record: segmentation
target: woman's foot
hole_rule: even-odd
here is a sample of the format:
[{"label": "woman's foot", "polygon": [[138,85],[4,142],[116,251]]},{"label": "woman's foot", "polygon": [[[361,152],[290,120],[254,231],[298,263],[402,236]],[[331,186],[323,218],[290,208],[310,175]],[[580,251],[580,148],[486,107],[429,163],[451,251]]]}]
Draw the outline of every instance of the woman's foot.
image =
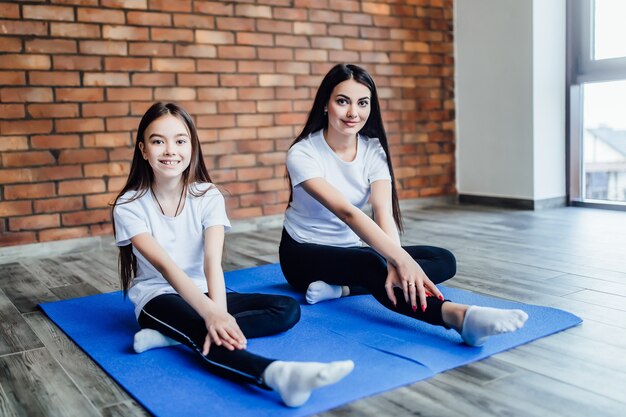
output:
[{"label": "woman's foot", "polygon": [[135,334],[134,339],[133,347],[136,353],[141,353],[148,350],[161,347],[165,347],[180,344],[180,343],[170,338],[165,336],[159,332],[155,330],[146,328],[141,330]]},{"label": "woman's foot", "polygon": [[465,313],[465,315],[460,333],[465,343],[471,346],[481,346],[486,342],[489,337],[500,334],[513,332],[523,327],[528,318],[528,314],[521,310],[515,309],[511,310],[507,309],[499,309],[487,307],[474,306],[470,306]]},{"label": "woman's foot", "polygon": [[315,281],[308,286],[305,298],[309,304],[314,304],[323,301],[339,298],[343,295],[345,291],[343,287],[339,285],[330,285],[323,281]]},{"label": "woman's foot", "polygon": [[264,372],[263,376],[266,384],[271,388],[277,391],[286,405],[290,407],[297,407],[303,405],[309,398],[314,389],[335,383],[342,379],[352,371],[354,367],[354,363],[350,360],[327,363],[309,362],[297,362],[275,361],[270,364]]}]

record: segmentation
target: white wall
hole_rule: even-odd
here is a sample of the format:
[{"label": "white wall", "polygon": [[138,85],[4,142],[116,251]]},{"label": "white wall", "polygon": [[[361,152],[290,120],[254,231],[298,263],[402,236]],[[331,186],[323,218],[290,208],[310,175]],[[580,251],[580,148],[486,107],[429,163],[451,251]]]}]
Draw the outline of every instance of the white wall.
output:
[{"label": "white wall", "polygon": [[457,186],[459,194],[533,200],[565,196],[565,190],[565,100],[565,0],[456,0],[455,5],[455,70],[457,125]]}]

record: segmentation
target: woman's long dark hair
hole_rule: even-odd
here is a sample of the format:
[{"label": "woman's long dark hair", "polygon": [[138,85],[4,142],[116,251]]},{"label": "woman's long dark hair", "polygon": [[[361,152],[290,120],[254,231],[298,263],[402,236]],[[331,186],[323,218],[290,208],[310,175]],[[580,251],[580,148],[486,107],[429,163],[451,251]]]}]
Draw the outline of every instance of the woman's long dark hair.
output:
[{"label": "woman's long dark hair", "polygon": [[[386,133],[384,128],[376,86],[372,78],[364,68],[350,64],[336,64],[325,76],[318,89],[311,109],[304,127],[290,147],[307,138],[311,133],[328,128],[328,117],[324,109],[328,105],[332,92],[337,85],[344,81],[352,79],[368,87],[371,93],[371,111],[367,121],[359,133],[371,138],[378,138],[385,153],[388,167],[391,175],[392,195],[392,207],[394,220],[399,230],[403,232],[403,224],[396,190],[394,173]],[[288,171],[287,176],[290,186],[290,195],[289,202],[292,202],[292,189]]]},{"label": "woman's long dark hair", "polygon": [[[171,115],[181,120],[188,129],[192,148],[190,164],[182,175],[183,187],[194,196],[202,195],[206,190],[202,192],[192,187],[196,183],[212,183],[204,161],[196,128],[190,115],[181,107],[174,103],[163,103],[159,102],[152,105],[143,116],[138,127],[133,156],[129,175],[126,183],[112,204],[112,209],[119,204],[124,204],[135,200],[146,194],[151,188],[154,180],[154,176],[151,166],[143,157],[139,144],[142,143],[146,146],[144,135],[147,128],[154,120],[167,115]],[[137,260],[132,251],[132,244],[119,247],[119,266],[121,286],[125,296],[137,271]],[[120,198],[128,191],[137,191],[131,199],[120,202]],[[113,232],[115,233],[115,220],[113,215]]]}]

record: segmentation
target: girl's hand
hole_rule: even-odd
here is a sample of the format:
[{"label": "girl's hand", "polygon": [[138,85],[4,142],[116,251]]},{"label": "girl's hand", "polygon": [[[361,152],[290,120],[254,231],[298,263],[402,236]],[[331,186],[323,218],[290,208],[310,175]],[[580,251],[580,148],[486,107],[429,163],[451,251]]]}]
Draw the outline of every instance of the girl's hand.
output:
[{"label": "girl's hand", "polygon": [[388,263],[388,274],[385,286],[388,297],[395,306],[397,302],[393,289],[394,287],[402,288],[404,294],[405,302],[410,303],[415,312],[417,309],[417,300],[419,299],[422,311],[425,311],[427,305],[426,300],[426,296],[435,296],[443,301],[443,296],[436,286],[426,275],[418,263],[412,259],[409,261],[399,265],[397,268]]},{"label": "girl's hand", "polygon": [[240,329],[234,317],[224,310],[219,309],[212,311],[209,317],[205,318],[205,323],[207,330],[207,335],[203,347],[202,355],[207,355],[212,343],[218,346],[223,346],[232,351],[236,349],[245,349],[247,344],[247,340]]}]

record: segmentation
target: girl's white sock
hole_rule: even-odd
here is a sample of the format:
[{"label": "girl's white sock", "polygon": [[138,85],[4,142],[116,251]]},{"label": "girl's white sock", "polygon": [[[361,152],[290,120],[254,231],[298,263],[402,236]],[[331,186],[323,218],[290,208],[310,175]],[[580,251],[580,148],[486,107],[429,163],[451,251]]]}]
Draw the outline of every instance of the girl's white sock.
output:
[{"label": "girl's white sock", "polygon": [[309,362],[297,362],[275,361],[270,364],[264,372],[263,376],[266,384],[271,388],[277,391],[286,405],[290,407],[297,407],[303,405],[310,397],[312,390],[338,382],[340,380],[352,371],[354,364],[351,360],[327,363]]},{"label": "girl's white sock", "polygon": [[515,331],[524,326],[529,314],[521,310],[516,310],[497,309],[488,307],[470,306],[465,314],[462,328],[461,335],[465,343],[471,346],[480,346],[484,344],[490,336]]},{"label": "girl's white sock", "polygon": [[306,300],[309,304],[314,304],[322,301],[339,298],[342,296],[342,286],[338,285],[330,285],[323,281],[315,281],[309,285],[305,296]]},{"label": "girl's white sock", "polygon": [[155,330],[151,329],[143,329],[135,334],[133,346],[136,353],[141,353],[147,350],[162,347],[170,346],[179,344],[181,343],[170,338],[165,336],[159,332]]}]

